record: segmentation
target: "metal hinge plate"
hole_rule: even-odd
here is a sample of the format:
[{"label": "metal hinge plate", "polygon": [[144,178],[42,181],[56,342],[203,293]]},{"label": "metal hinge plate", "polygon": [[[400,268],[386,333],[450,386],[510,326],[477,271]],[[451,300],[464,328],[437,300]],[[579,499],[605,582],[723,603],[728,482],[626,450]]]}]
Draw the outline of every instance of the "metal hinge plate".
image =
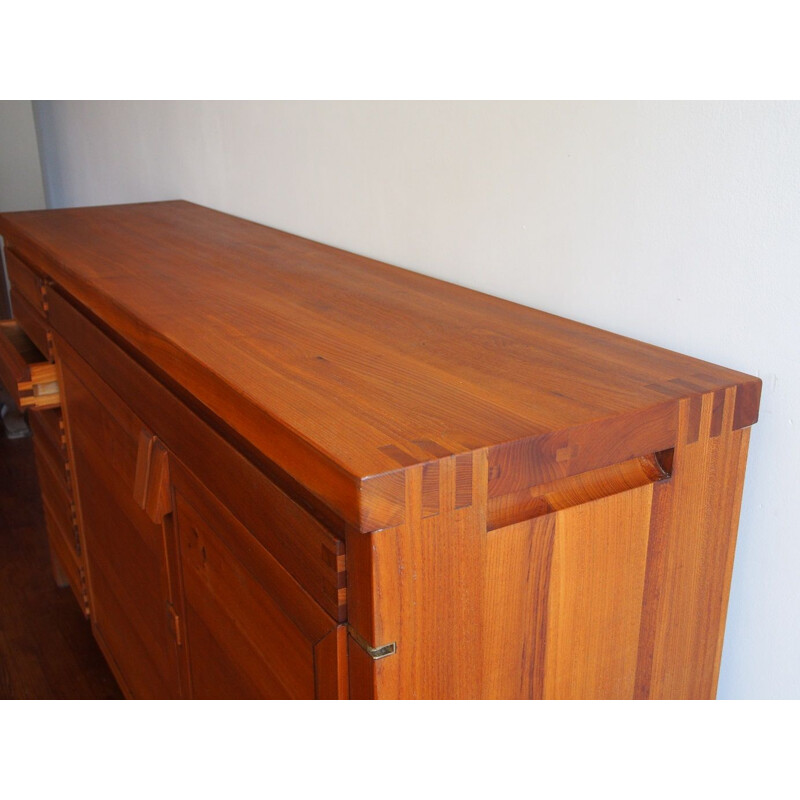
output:
[{"label": "metal hinge plate", "polygon": [[378,660],[393,655],[397,652],[397,647],[396,642],[394,642],[376,647],[373,647],[350,626],[348,626],[348,631],[351,638],[374,660]]}]

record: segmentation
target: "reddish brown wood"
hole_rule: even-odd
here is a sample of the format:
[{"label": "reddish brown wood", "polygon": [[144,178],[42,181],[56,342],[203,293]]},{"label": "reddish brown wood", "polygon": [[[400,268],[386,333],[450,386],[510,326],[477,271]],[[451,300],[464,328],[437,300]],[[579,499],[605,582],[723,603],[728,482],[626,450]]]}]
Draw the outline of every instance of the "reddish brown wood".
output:
[{"label": "reddish brown wood", "polygon": [[690,442],[688,403],[682,403],[680,414],[680,438],[675,454],[675,472],[672,480],[655,486],[650,528],[646,579],[642,613],[636,688],[637,697],[696,698],[715,697],[749,437],[749,430],[735,429],[736,390],[731,388],[724,393],[719,434],[712,436],[718,404],[714,394],[703,395],[699,440]]},{"label": "reddish brown wood", "polygon": [[75,538],[72,534],[72,500],[67,490],[63,478],[63,474],[58,473],[57,466],[53,464],[45,450],[36,441],[34,450],[36,455],[37,469],[44,507],[49,510],[53,519],[57,522],[66,544],[73,552],[77,566],[77,550]]},{"label": "reddish brown wood", "polygon": [[37,409],[57,407],[60,403],[55,366],[48,361],[22,329],[16,320],[0,320],[0,381],[10,394],[20,410],[28,408]]},{"label": "reddish brown wood", "polygon": [[491,530],[595,500],[669,478],[669,475],[654,453],[648,457],[641,457],[609,467],[605,467],[502,496],[490,498],[487,511],[487,527]]},{"label": "reddish brown wood", "polygon": [[168,698],[181,696],[177,646],[170,624],[168,605],[171,601],[162,526],[154,523],[135,502],[133,494],[138,435],[142,425],[120,399],[116,397],[84,366],[79,379],[74,368],[78,361],[55,339],[66,396],[71,443],[78,486],[83,536],[85,541],[93,625],[100,644],[108,656],[126,694],[138,698]]},{"label": "reddish brown wood", "polygon": [[133,491],[134,499],[155,524],[161,524],[165,516],[172,511],[167,449],[147,428],[142,428],[139,436],[137,457]]},{"label": "reddish brown wood", "polygon": [[46,325],[40,311],[36,310],[13,285],[10,293],[14,318],[22,329],[36,346],[42,355],[48,360],[52,360],[51,347],[48,339]]},{"label": "reddish brown wood", "polygon": [[544,697],[552,699],[628,699],[633,696],[635,679],[653,485],[647,485],[563,510],[555,515],[555,537],[550,567],[545,635]]},{"label": "reddish brown wood", "polygon": [[[415,521],[366,535],[354,530],[347,539],[350,576],[350,624],[373,647],[395,642],[397,655],[373,663],[351,643],[350,685],[352,697],[403,698],[549,698],[714,697],[745,456],[746,431],[732,431],[728,404],[719,437],[709,438],[714,393],[704,395],[700,440],[675,449],[672,476],[667,478],[649,462],[643,476],[629,465],[542,486],[530,493],[547,505],[542,508],[521,503],[518,497],[502,498],[518,514],[532,518],[495,528],[487,516],[488,461],[485,451],[473,453],[473,507],[455,507],[455,459],[440,463],[439,514],[424,515],[422,469],[407,472],[406,508]],[[680,412],[681,432],[687,432],[688,413]]]},{"label": "reddish brown wood", "polygon": [[53,573],[53,578],[57,587],[64,588],[70,586],[70,579],[65,571],[62,561],[53,550],[53,546],[51,542],[51,566]]},{"label": "reddish brown wood", "polygon": [[89,615],[88,591],[82,541],[78,525],[71,468],[65,440],[61,409],[48,409],[29,414],[29,422],[34,438],[34,448],[53,564],[53,572],[58,585],[70,585],[85,615]]},{"label": "reddish brown wood", "polygon": [[62,427],[62,414],[61,409],[51,409],[29,415],[29,423],[33,434],[36,447],[46,451],[48,459],[52,463],[54,471],[59,475],[66,491],[70,492],[68,459]]},{"label": "reddish brown wood", "polygon": [[[71,456],[78,482],[97,637],[129,695],[221,697],[711,697],[715,692],[748,436],[759,410],[759,379],[181,202],[1,215],[0,230],[17,259],[15,289],[32,308],[38,289],[46,325],[55,330]],[[139,583],[122,567],[138,562]]]},{"label": "reddish brown wood", "polygon": [[[101,375],[105,384],[126,399],[128,405],[181,461],[192,464],[194,472],[226,506],[237,509],[237,514],[249,529],[308,590],[330,615],[345,620],[346,595],[343,543],[300,504],[304,498],[293,499],[247,458],[201,420],[107,337],[54,291],[51,295],[50,317],[57,328],[68,339],[60,341],[63,352],[77,356],[76,349],[85,355],[93,371]],[[72,359],[79,374],[87,363],[82,357]]]},{"label": "reddish brown wood", "polygon": [[44,276],[10,249],[6,248],[6,263],[9,279],[15,289],[30,305],[40,315],[44,317],[46,310],[46,289]]},{"label": "reddish brown wood", "polygon": [[179,462],[172,463],[176,534],[178,538],[185,600],[186,644],[191,675],[191,696],[202,699],[257,699],[339,697],[346,682],[346,668],[342,660],[343,632],[337,633],[337,625],[246,530]]},{"label": "reddish brown wood", "polygon": [[348,653],[349,686],[348,690],[350,699],[358,700],[373,699],[378,697],[378,684],[380,668],[380,662],[373,661],[363,648],[349,636],[347,641]]},{"label": "reddish brown wood", "polygon": [[133,487],[133,496],[138,505],[145,511],[147,503],[149,469],[150,471],[152,450],[155,437],[148,429],[142,426],[138,438]]},{"label": "reddish brown wood", "polygon": [[79,559],[75,554],[70,541],[70,532],[63,529],[63,523],[57,515],[53,513],[52,508],[43,498],[43,509],[51,556],[51,565],[54,579],[57,586],[62,587],[69,586],[78,602],[79,607],[85,611],[87,606],[85,594],[85,581],[81,568]]},{"label": "reddish brown wood", "polygon": [[333,700],[349,699],[348,644],[347,630],[345,625],[339,625],[336,629],[329,633],[316,644],[314,650],[316,685],[316,699]]},{"label": "reddish brown wood", "polygon": [[[679,382],[695,383],[703,392],[741,385],[752,396],[759,382],[751,377],[182,202],[2,215],[0,231],[18,254],[38,266],[172,380],[352,524],[364,530],[403,522],[401,483],[381,476],[433,459],[432,451],[458,454],[488,446],[492,466],[507,464],[506,443],[515,442],[513,462],[520,471],[512,486],[492,485],[494,495],[674,446],[677,400],[691,392]],[[741,425],[754,423],[758,404],[742,403]]]}]

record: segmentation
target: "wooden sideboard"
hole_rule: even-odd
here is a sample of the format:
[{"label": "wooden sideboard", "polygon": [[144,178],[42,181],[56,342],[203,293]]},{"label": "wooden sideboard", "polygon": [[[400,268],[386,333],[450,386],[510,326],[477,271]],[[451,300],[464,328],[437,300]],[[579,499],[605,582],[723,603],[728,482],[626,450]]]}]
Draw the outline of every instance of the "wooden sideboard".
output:
[{"label": "wooden sideboard", "polygon": [[29,413],[56,580],[71,586],[125,694],[137,698],[708,698],[715,697],[749,434],[758,413],[761,382],[756,378],[183,202],[171,202],[16,213],[1,215],[15,318],[0,329],[0,379]]}]

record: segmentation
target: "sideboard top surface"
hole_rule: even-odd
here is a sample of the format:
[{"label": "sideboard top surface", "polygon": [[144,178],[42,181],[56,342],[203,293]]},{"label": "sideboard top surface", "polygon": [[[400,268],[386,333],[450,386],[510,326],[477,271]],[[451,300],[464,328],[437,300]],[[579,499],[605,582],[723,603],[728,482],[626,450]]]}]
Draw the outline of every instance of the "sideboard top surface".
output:
[{"label": "sideboard top surface", "polygon": [[[747,375],[311,241],[183,201],[154,203],[13,213],[0,216],[0,232],[19,255],[40,268],[137,353],[282,468],[299,479],[343,517],[366,530],[397,519],[370,513],[368,505],[403,504],[402,473],[415,465],[488,447],[496,494],[525,487],[525,481],[571,474],[672,445],[680,400],[736,387],[735,427],[744,427],[756,421],[761,381]],[[529,476],[504,482],[514,462]]]}]

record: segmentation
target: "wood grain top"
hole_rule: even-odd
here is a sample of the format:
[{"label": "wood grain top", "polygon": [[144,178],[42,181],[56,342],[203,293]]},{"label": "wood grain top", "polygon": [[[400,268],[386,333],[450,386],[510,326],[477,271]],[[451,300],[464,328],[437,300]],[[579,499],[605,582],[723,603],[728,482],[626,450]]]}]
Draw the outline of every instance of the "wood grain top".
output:
[{"label": "wood grain top", "polygon": [[0,232],[13,252],[48,275],[145,360],[309,489],[344,518],[366,531],[402,521],[403,471],[410,466],[488,448],[491,497],[674,446],[678,400],[737,386],[733,428],[750,426],[757,418],[761,381],[750,376],[181,201],[0,214]]}]

